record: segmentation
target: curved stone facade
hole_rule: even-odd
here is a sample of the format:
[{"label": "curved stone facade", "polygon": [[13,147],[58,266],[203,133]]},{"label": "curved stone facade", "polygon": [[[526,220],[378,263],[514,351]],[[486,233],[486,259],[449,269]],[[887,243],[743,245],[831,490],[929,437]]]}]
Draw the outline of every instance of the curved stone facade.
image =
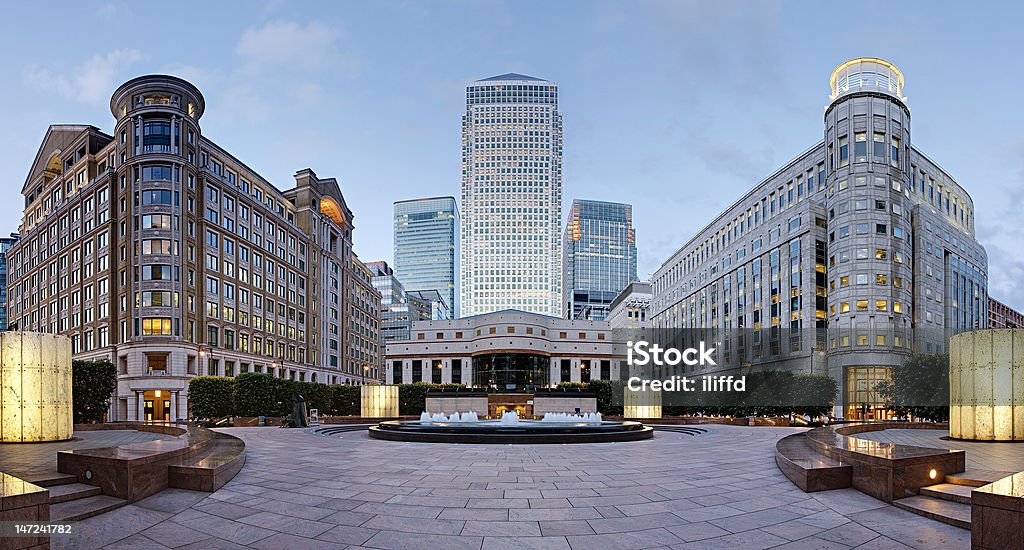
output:
[{"label": "curved stone facade", "polygon": [[282,378],[323,383],[368,383],[379,379],[379,296],[370,283],[371,274],[352,252],[353,215],[335,178],[320,178],[308,167],[295,172],[293,187],[282,190],[201,133],[200,122],[206,103],[197,87],[177,77],[159,74],[136,77],[115,89],[109,109],[116,120],[112,134],[84,125],[51,125],[21,190],[26,202],[18,242],[8,251],[10,319],[18,330],[66,334],[75,359],[110,359],[118,370],[118,388],[107,417],[111,420],[175,421],[189,417],[187,397],[188,380],[199,375],[233,376],[247,372],[264,372]]},{"label": "curved stone facade", "polygon": [[963,333],[952,337],[950,346],[950,436],[959,439],[1001,441],[1024,441],[1024,329],[994,329]]},{"label": "curved stone facade", "polygon": [[[890,415],[874,388],[912,353],[946,353],[950,335],[987,326],[987,253],[974,237],[975,205],[965,190],[947,173],[911,144],[911,116],[903,93],[904,75],[890,62],[876,58],[856,58],[840,64],[831,75],[829,102],[824,115],[824,139],[758,183],[666,260],[652,277],[651,321],[655,329],[714,329],[748,337],[732,343],[736,365],[748,364],[750,368],[830,373],[840,384],[834,416],[852,419]],[[736,374],[692,369],[677,374]]]},{"label": "curved stone facade", "polygon": [[68,440],[72,437],[73,423],[71,342],[67,336],[40,333],[20,332],[5,332],[0,335],[0,443]]},{"label": "curved stone facade", "polygon": [[625,368],[614,354],[611,329],[607,321],[576,321],[516,310],[505,310],[458,319],[413,322],[410,339],[390,341],[386,347],[386,381],[390,384],[424,382],[464,384],[468,386],[510,389],[509,385],[524,388],[555,386],[561,382],[584,382],[594,379],[618,379]]}]

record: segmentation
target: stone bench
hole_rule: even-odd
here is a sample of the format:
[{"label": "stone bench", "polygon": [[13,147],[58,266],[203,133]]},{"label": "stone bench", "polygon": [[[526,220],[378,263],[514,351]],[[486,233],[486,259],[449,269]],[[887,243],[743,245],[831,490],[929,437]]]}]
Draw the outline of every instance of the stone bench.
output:
[{"label": "stone bench", "polygon": [[203,450],[195,454],[181,459],[179,464],[168,465],[168,487],[209,492],[214,492],[223,486],[239,472],[245,463],[245,446],[242,441],[234,437],[215,432],[215,437]]},{"label": "stone bench", "polygon": [[802,433],[787,436],[779,440],[776,445],[776,463],[785,476],[805,492],[812,492],[852,487],[852,470],[851,466],[833,458],[820,454],[809,446],[806,435]]},{"label": "stone bench", "polygon": [[851,466],[852,470],[851,480],[853,488],[889,503],[898,499],[917,495],[921,488],[940,482],[945,475],[965,471],[965,453],[961,450],[937,449],[881,442],[852,437],[856,433],[902,428],[928,428],[932,426],[895,422],[869,422],[816,428],[806,432],[808,446],[819,454]]},{"label": "stone bench", "polygon": [[[179,433],[178,437],[114,447],[57,452],[57,468],[59,472],[76,476],[79,482],[100,487],[104,494],[135,502],[175,485],[171,483],[183,483],[190,486],[219,487],[238,472],[244,463],[244,442],[230,435],[195,426],[173,426]],[[198,475],[206,479],[199,481],[182,481],[185,473]],[[138,429],[137,425],[113,426],[108,429]]]}]

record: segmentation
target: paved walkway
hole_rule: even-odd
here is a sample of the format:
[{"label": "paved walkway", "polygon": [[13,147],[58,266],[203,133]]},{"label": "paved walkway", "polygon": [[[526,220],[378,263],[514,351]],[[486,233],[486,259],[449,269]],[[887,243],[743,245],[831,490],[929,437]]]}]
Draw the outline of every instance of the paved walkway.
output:
[{"label": "paved walkway", "polygon": [[421,549],[554,548],[584,550],[668,547],[677,548],[968,548],[969,532],[899,510],[852,489],[806,494],[785,479],[774,463],[774,442],[795,429],[710,426],[712,432],[698,437],[660,432],[650,441],[608,444],[513,446],[418,444],[371,440],[362,431],[329,438],[300,431],[271,428],[234,428],[223,430],[246,440],[248,460],[242,471],[220,491],[210,494],[172,490],[80,523],[80,536],[73,541],[55,538],[53,548],[238,548],[297,549],[358,547]]},{"label": "paved walkway", "polygon": [[944,449],[957,449],[966,451],[966,465],[969,470],[1024,471],[1024,442],[977,442],[946,440],[940,438],[949,434],[945,430],[935,430],[893,429],[874,432],[865,432],[854,436],[862,439]]},{"label": "paved walkway", "polygon": [[74,439],[68,441],[41,443],[14,443],[0,444],[0,471],[17,476],[56,471],[57,455],[58,451],[109,447],[156,440],[171,437],[167,435],[133,430],[98,430],[94,431],[80,431],[73,434]]}]

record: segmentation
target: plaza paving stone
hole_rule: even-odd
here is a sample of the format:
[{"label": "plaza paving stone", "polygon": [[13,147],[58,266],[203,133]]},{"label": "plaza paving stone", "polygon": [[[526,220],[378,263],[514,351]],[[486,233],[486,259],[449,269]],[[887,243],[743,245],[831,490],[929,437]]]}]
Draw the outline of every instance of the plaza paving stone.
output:
[{"label": "plaza paving stone", "polygon": [[908,548],[933,549],[970,547],[969,532],[902,511],[852,489],[805,494],[783,476],[774,463],[774,442],[796,429],[710,426],[709,433],[697,437],[659,431],[652,440],[626,443],[567,445],[455,445],[390,442],[370,439],[361,431],[328,438],[299,430],[268,428],[232,428],[223,430],[247,441],[247,462],[239,475],[213,494],[168,491],[78,524],[85,537],[53,540],[53,548],[331,548],[444,549],[551,548],[573,550],[648,548]]},{"label": "plaza paving stone", "polygon": [[173,436],[133,430],[96,430],[74,432],[72,440],[44,443],[0,444],[0,471],[16,476],[37,474],[56,471],[57,452],[63,450],[76,450],[100,448],[165,439]]}]

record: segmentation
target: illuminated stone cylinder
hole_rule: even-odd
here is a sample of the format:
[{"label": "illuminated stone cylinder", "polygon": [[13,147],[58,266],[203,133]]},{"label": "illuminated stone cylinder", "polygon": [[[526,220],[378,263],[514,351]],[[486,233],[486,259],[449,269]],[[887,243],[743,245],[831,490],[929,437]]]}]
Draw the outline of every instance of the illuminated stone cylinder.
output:
[{"label": "illuminated stone cylinder", "polygon": [[399,414],[399,396],[398,387],[394,385],[362,385],[360,391],[360,416],[366,418],[380,418],[397,417]]},{"label": "illuminated stone cylinder", "polygon": [[66,440],[72,438],[73,424],[71,343],[68,337],[61,335],[25,332],[0,332],[0,442],[30,442]]},{"label": "illuminated stone cylinder", "polygon": [[953,337],[950,344],[950,436],[958,439],[1004,441],[1024,441],[1024,329],[990,329],[959,334]]},{"label": "illuminated stone cylinder", "polygon": [[662,418],[662,399],[661,392],[648,390],[633,391],[626,387],[624,389],[624,411],[623,418],[646,419]]}]

